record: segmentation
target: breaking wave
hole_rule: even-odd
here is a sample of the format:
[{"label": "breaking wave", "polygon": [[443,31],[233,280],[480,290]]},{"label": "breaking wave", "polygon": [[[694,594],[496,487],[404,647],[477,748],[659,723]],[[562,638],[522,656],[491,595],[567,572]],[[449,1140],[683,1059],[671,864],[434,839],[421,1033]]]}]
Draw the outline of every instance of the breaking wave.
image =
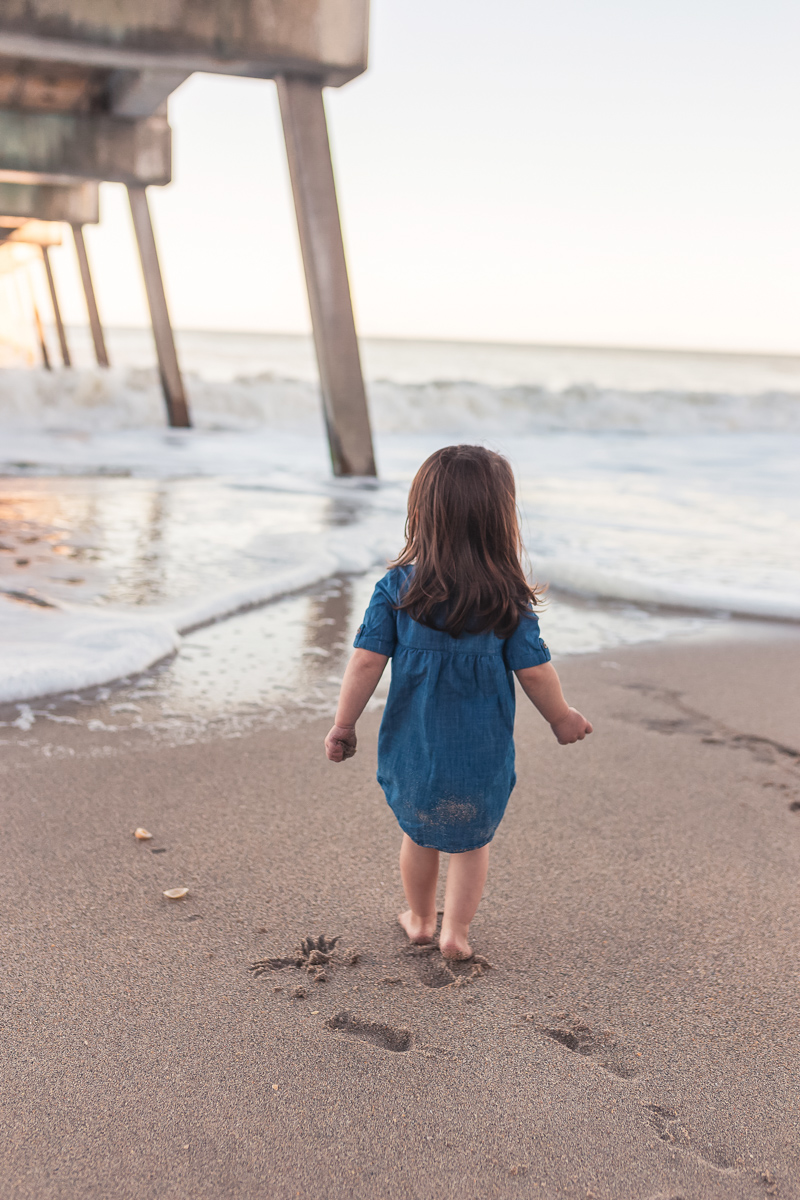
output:
[{"label": "breaking wave", "polygon": [[[445,433],[458,430],[459,435],[569,431],[673,434],[743,432],[800,432],[800,393],[772,391],[751,394],[682,390],[638,391],[604,388],[589,383],[553,390],[531,384],[500,387],[477,382],[446,380],[414,384],[375,380],[368,387],[373,424],[378,433]],[[102,371],[98,369],[44,372],[11,369],[0,372],[0,426],[10,430],[92,432],[164,426],[164,411],[157,373],[148,367]],[[319,429],[321,417],[318,387],[305,381],[264,374],[224,382],[204,380],[189,373],[186,382],[194,422],[197,428],[242,430],[264,427],[300,432]]]}]

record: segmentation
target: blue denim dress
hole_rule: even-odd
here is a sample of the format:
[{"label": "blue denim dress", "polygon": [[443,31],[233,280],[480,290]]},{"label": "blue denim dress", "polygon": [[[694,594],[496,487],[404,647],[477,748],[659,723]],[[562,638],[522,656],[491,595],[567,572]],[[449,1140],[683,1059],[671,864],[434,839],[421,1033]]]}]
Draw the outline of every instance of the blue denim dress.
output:
[{"label": "blue denim dress", "polygon": [[502,818],[515,782],[513,733],[515,702],[513,671],[550,661],[550,652],[540,636],[536,615],[522,616],[515,632],[505,640],[492,633],[452,635],[423,625],[394,607],[411,568],[393,568],[378,582],[353,646],[392,657],[391,683],[379,734],[377,778],[401,827],[416,844],[453,854],[476,849],[490,842]]}]

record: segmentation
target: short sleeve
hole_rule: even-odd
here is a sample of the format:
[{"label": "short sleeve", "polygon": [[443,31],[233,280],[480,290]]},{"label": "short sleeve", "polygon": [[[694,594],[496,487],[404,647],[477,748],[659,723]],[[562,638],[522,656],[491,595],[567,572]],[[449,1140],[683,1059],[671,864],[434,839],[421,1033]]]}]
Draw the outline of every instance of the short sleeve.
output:
[{"label": "short sleeve", "polygon": [[397,612],[394,606],[395,601],[389,578],[385,576],[376,586],[362,623],[358,630],[353,644],[355,648],[362,648],[391,657],[394,651],[397,639]]},{"label": "short sleeve", "polygon": [[551,659],[550,651],[540,635],[538,618],[532,611],[521,616],[516,630],[505,642],[503,649],[504,658],[508,670],[515,671],[543,664]]}]

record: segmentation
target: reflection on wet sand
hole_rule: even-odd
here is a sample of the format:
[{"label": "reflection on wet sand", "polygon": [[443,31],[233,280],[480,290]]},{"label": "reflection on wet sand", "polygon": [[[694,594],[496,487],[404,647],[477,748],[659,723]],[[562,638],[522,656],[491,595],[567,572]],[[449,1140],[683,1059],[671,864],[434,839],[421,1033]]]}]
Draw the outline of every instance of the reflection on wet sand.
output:
[{"label": "reflection on wet sand", "polygon": [[165,603],[219,589],[221,585],[272,575],[315,557],[321,532],[351,525],[363,519],[368,499],[360,488],[333,496],[283,492],[237,481],[191,477],[159,480],[101,476],[0,479],[0,588],[32,591],[57,600],[140,606]]},{"label": "reflection on wet sand", "polygon": [[375,490],[373,489],[358,489],[357,491],[340,494],[326,498],[322,518],[325,524],[331,528],[347,526],[357,523],[363,516],[364,508],[364,490]]},{"label": "reflection on wet sand", "polygon": [[[328,536],[341,538],[341,529],[361,523],[373,500],[361,487],[345,488],[335,494],[268,488],[254,481],[190,476],[161,479],[97,476],[0,478],[0,591],[34,603],[77,603],[90,613],[89,605],[156,610],[250,582],[275,578],[318,556]],[[354,631],[356,609],[365,607],[372,583],[337,577],[303,591],[186,633],[179,654],[134,677],[76,694],[7,707],[0,715],[3,726],[29,735],[36,722],[95,722],[98,730],[199,728],[213,722],[233,725],[242,720],[278,720],[331,708]]]},{"label": "reflection on wet sand", "polygon": [[164,573],[157,549],[166,517],[164,486],[150,481],[103,479],[59,479],[57,489],[52,480],[8,480],[0,482],[0,578],[4,587],[12,578],[15,586],[65,600],[92,600],[139,604],[162,598]]},{"label": "reflection on wet sand", "polygon": [[32,749],[46,745],[54,726],[80,725],[100,734],[157,738],[174,742],[209,736],[233,736],[262,724],[293,724],[304,718],[333,711],[355,630],[373,589],[373,574],[363,577],[335,577],[316,587],[193,631],[184,641],[179,653],[134,677],[80,693],[0,707],[2,741],[24,741]]},{"label": "reflection on wet sand", "polygon": [[330,580],[325,592],[310,597],[309,602],[306,639],[308,648],[320,651],[326,656],[342,649],[343,645],[342,640],[343,632],[350,628],[352,616],[353,594],[353,584],[350,579],[345,578],[338,580]]},{"label": "reflection on wet sand", "polygon": [[165,484],[151,484],[140,497],[136,519],[130,523],[130,547],[128,560],[124,567],[120,562],[117,575],[111,586],[104,591],[103,599],[109,603],[140,604],[156,603],[167,599],[165,566],[161,546],[171,517],[169,493]]}]

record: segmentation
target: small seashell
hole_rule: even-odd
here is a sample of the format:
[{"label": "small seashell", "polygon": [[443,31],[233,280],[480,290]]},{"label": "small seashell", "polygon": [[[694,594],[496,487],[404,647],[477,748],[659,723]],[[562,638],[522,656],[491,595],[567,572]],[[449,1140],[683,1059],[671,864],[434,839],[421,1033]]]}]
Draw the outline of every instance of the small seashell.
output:
[{"label": "small seashell", "polygon": [[139,840],[148,840],[152,839],[153,835],[144,828],[139,826],[134,832],[134,837]]},{"label": "small seashell", "polygon": [[163,892],[163,896],[170,899],[179,899],[185,897],[189,891],[189,887],[179,887],[177,888],[169,889]]}]

